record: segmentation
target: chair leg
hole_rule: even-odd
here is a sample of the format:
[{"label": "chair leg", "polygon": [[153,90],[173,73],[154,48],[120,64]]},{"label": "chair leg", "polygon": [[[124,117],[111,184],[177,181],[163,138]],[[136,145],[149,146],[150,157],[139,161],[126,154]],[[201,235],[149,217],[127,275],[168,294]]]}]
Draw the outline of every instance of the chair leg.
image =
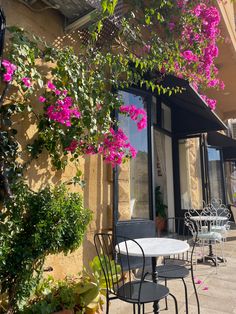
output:
[{"label": "chair leg", "polygon": [[133,307],[133,314],[136,314],[136,304],[134,302]]},{"label": "chair leg", "polygon": [[200,304],[197,291],[196,285],[194,280],[193,267],[192,265],[191,267],[191,274],[192,282],[193,286],[196,299],[198,311],[197,313],[200,314]]},{"label": "chair leg", "polygon": [[138,314],[141,314],[141,306],[142,305],[138,304]]},{"label": "chair leg", "polygon": [[184,285],[185,295],[185,302],[186,310],[186,314],[188,314],[188,297],[187,286],[185,281],[183,277],[182,280],[182,281]]},{"label": "chair leg", "polygon": [[145,314],[145,304],[143,302],[143,307],[142,305],[143,310],[143,314]]},{"label": "chair leg", "polygon": [[106,298],[106,314],[109,314],[109,299],[107,295]]},{"label": "chair leg", "polygon": [[[168,310],[168,300],[166,296],[165,299],[165,310]],[[167,287],[167,280],[165,277],[165,287]]]},{"label": "chair leg", "polygon": [[178,314],[178,307],[177,300],[173,294],[169,293],[169,295],[173,298],[175,306],[175,314]]}]

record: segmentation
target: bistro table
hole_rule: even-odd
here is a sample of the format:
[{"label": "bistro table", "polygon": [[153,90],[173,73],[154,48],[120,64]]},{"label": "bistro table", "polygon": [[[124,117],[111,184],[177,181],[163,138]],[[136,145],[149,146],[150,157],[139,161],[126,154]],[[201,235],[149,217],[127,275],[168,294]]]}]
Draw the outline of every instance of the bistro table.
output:
[{"label": "bistro table", "polygon": [[[152,276],[153,282],[157,283],[158,279],[158,274],[156,270],[156,258],[161,256],[166,257],[171,255],[183,253],[189,250],[189,244],[185,241],[167,238],[160,238],[156,237],[152,238],[147,238],[133,239],[142,247],[145,257],[152,257]],[[129,241],[119,243],[119,252],[127,255],[127,249],[130,256],[135,256],[140,257],[142,253],[140,251],[133,241]],[[159,313],[159,307],[158,302],[154,302],[153,309],[153,313]]]},{"label": "bistro table", "polygon": [[[190,217],[191,220],[199,223],[203,222],[207,224],[208,232],[212,231],[211,230],[211,224],[212,222],[215,223],[218,221],[222,222],[228,220],[228,217],[224,216],[208,215],[198,215]],[[210,239],[209,241],[209,252],[208,256],[205,256],[205,260],[209,260],[213,262],[216,267],[217,265],[214,254],[213,253],[212,241]],[[224,262],[224,258],[219,256],[215,257],[221,262]],[[197,261],[199,262],[203,262],[204,259],[203,258],[199,260]]]}]

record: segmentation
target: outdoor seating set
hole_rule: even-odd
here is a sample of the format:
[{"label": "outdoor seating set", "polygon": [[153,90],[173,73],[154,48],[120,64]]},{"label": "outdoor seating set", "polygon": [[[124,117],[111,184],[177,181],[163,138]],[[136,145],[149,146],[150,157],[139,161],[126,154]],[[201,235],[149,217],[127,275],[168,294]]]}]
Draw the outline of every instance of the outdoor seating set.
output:
[{"label": "outdoor seating set", "polygon": [[[194,279],[194,266],[198,261],[195,249],[199,247],[202,253],[202,261],[211,260],[214,266],[218,266],[219,261],[225,261],[223,247],[229,228],[230,211],[219,201],[214,200],[211,204],[204,207],[203,211],[192,210],[188,210],[182,218],[169,218],[167,221],[167,227],[163,237],[156,237],[155,225],[153,221],[148,221],[150,234],[148,237],[143,233],[143,229],[139,226],[134,233],[134,237],[130,238],[130,230],[116,230],[116,234],[106,234],[104,233],[96,234],[94,238],[95,245],[100,262],[102,270],[105,276],[107,288],[106,299],[106,313],[109,313],[109,301],[116,298],[127,302],[133,304],[133,313],[144,313],[146,303],[153,303],[153,313],[159,313],[159,300],[165,300],[165,308],[168,309],[168,301],[170,295],[174,302],[174,311],[178,314],[178,305],[176,297],[170,292],[167,286],[169,279],[177,279],[182,280],[183,284],[185,299],[185,310],[187,314],[189,313],[188,299],[188,291],[185,278],[191,276],[193,286],[196,299],[197,309],[197,313],[200,314],[200,306],[196,287]],[[222,257],[217,256],[213,249],[217,243],[221,245],[221,251]],[[205,257],[204,250],[205,245],[209,246],[209,254]],[[162,264],[156,263],[159,257],[163,257]],[[163,280],[164,284],[159,283]]]}]

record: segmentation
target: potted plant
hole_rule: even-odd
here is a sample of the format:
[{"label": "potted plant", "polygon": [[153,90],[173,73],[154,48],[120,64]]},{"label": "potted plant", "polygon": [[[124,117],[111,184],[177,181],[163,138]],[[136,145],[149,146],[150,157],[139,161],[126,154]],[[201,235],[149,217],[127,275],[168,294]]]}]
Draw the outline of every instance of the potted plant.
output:
[{"label": "potted plant", "polygon": [[[103,305],[106,294],[106,282],[98,256],[95,256],[93,260],[90,263],[89,269],[84,268],[79,276],[67,277],[63,280],[56,281],[52,276],[48,276],[48,278],[43,278],[35,290],[35,292],[28,301],[20,313],[25,314],[71,314],[75,313],[86,314],[90,314],[101,313],[103,309]],[[120,267],[112,260],[111,267],[108,271],[108,277],[113,282],[118,279],[116,272],[120,273]],[[106,262],[107,256],[103,256],[102,263]]]},{"label": "potted plant", "polygon": [[158,234],[158,236],[160,235],[163,230],[165,230],[166,224],[166,217],[167,217],[166,213],[167,205],[164,204],[163,199],[162,193],[160,189],[160,186],[156,186],[155,191],[155,200],[156,218],[156,226]]}]

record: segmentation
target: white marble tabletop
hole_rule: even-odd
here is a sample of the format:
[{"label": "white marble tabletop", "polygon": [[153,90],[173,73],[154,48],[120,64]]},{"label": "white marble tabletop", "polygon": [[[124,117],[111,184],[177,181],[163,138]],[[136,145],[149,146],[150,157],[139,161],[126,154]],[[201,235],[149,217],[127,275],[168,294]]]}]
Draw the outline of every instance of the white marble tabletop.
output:
[{"label": "white marble tabletop", "polygon": [[197,216],[192,216],[190,219],[194,221],[225,221],[229,219],[225,216],[215,216],[211,215],[213,216],[209,215],[195,215]]},{"label": "white marble tabletop", "polygon": [[[189,244],[185,241],[168,238],[160,238],[156,237],[154,238],[145,238],[135,239],[135,240],[142,248],[144,252],[145,257],[152,257],[167,256],[175,254],[178,254],[186,252],[189,248]],[[116,250],[122,254],[127,254],[127,250],[128,248],[128,254],[131,256],[142,256],[142,253],[139,246],[132,241],[128,240],[125,246],[125,242],[123,242],[119,243],[119,249],[117,244],[116,249]],[[126,250],[126,246],[127,244],[127,249]]]}]

